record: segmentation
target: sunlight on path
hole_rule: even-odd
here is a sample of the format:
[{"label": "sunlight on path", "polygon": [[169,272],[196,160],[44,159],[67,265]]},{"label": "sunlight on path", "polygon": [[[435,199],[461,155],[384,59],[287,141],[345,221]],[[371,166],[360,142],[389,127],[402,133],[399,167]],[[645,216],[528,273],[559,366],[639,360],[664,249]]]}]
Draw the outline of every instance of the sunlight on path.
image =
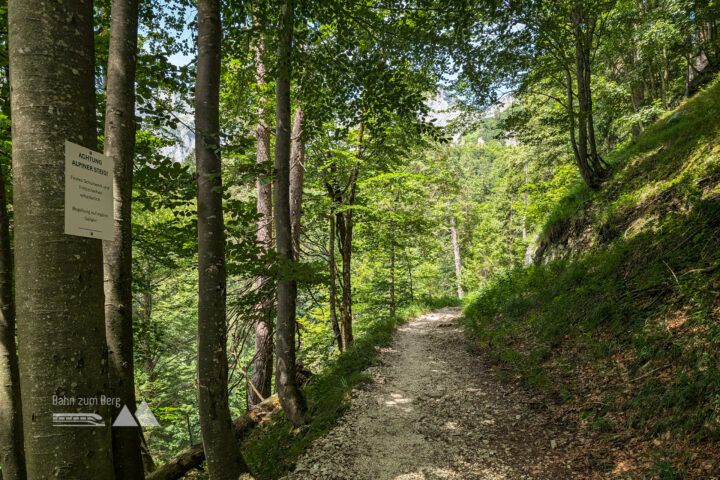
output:
[{"label": "sunlight on path", "polygon": [[576,478],[557,447],[566,443],[571,434],[559,430],[550,419],[543,417],[542,407],[526,394],[513,390],[516,386],[499,382],[490,368],[468,352],[461,328],[455,324],[460,309],[443,309],[415,319],[400,327],[391,346],[381,350],[380,361],[367,371],[374,381],[363,389],[353,391],[352,406],[331,432],[317,441],[300,459],[294,473],[285,478],[289,480],[312,479],[362,480],[507,479],[567,479]]}]

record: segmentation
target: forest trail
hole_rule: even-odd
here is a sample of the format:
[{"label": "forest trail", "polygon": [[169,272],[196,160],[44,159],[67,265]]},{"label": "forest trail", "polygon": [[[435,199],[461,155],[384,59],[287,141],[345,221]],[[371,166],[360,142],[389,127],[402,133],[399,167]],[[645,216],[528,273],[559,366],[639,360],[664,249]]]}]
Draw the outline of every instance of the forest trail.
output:
[{"label": "forest trail", "polygon": [[354,390],[351,407],[332,431],[315,442],[299,460],[296,469],[286,479],[380,480],[459,479],[568,479],[585,477],[568,466],[574,435],[556,422],[540,400],[529,395],[515,385],[503,383],[482,359],[467,352],[466,341],[461,328],[455,322],[460,313],[458,309],[446,308],[414,319],[399,327],[391,346],[383,349],[376,365],[367,370],[373,381],[362,390]]}]

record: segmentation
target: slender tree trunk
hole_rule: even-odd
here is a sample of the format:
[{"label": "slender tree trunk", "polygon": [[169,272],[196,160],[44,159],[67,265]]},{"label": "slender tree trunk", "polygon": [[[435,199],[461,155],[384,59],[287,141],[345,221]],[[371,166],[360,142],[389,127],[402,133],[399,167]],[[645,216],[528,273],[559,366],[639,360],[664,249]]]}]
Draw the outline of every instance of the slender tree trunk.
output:
[{"label": "slender tree trunk", "polygon": [[[28,479],[91,480],[113,478],[110,426],[111,420],[107,407],[53,406],[53,395],[64,398],[97,397],[108,392],[107,350],[104,318],[102,245],[100,240],[64,234],[65,140],[97,150],[95,107],[93,15],[92,1],[76,0],[57,2],[34,0],[9,0],[9,46],[13,147],[16,299],[22,406]],[[67,412],[97,413],[105,419],[105,428],[53,428],[52,414]]]},{"label": "slender tree trunk", "polygon": [[409,286],[411,301],[411,303],[414,303],[414,297],[413,282],[412,269],[412,265],[410,260],[407,255],[407,250],[406,253],[406,259],[408,267]]},{"label": "slender tree trunk", "polygon": [[[694,74],[692,66],[692,51],[690,50],[685,56],[687,66],[685,78],[685,90],[684,97],[687,98],[690,96],[692,82],[694,78]],[[692,39],[690,36],[690,45],[692,45]]]},{"label": "slender tree trunk", "polygon": [[[336,213],[336,224],[338,232],[338,244],[342,260],[342,285],[340,316],[340,327],[343,350],[347,350],[353,343],[352,308],[352,293],[351,270],[353,222],[353,211],[352,206],[354,205],[359,169],[360,164],[356,163],[350,177],[346,190],[348,191],[346,210]],[[364,131],[364,123],[360,122],[357,139],[356,158],[360,158]],[[338,200],[342,201],[341,195]]]},{"label": "slender tree trunk", "polygon": [[352,300],[351,271],[352,237],[352,210],[349,209],[345,212],[338,212],[336,215],[336,221],[338,232],[338,246],[340,251],[342,262],[342,267],[341,276],[342,278],[341,287],[340,324],[341,336],[343,351],[348,349],[352,344],[353,340],[352,325]]},{"label": "slender tree trunk", "polygon": [[[589,84],[589,66],[586,61],[585,33],[583,27],[585,21],[578,5],[572,8],[571,16],[573,30],[575,53],[575,73],[577,84],[578,111],[577,116],[577,138],[575,142],[575,123],[573,118],[574,114],[570,112],[572,127],[571,137],[577,164],[584,179],[590,188],[598,188],[597,174],[592,165],[595,161],[592,157],[595,150],[594,135],[592,124]],[[573,110],[572,101],[572,80],[568,73],[568,82],[569,110]],[[587,152],[589,142],[591,153]]]},{"label": "slender tree trunk", "polygon": [[669,79],[668,64],[667,45],[663,45],[662,50],[662,56],[663,60],[662,65],[661,84],[662,100],[663,107],[666,111],[669,107],[668,96]]},{"label": "slender tree trunk", "polygon": [[289,194],[290,170],[290,87],[292,46],[294,15],[294,4],[292,0],[288,0],[282,7],[280,31],[280,39],[278,47],[278,78],[277,76],[275,167],[276,172],[275,209],[276,240],[278,252],[287,263],[282,266],[277,288],[276,367],[276,390],[286,416],[290,421],[297,425],[304,423],[307,409],[305,400],[296,382],[295,353],[294,338],[295,334],[297,285],[290,268],[293,262],[292,237]]},{"label": "slender tree trunk", "polygon": [[[642,79],[638,79],[630,82],[631,101],[634,113],[637,113],[641,107],[645,97],[645,84]],[[643,123],[640,119],[637,123],[632,126],[632,135],[635,139],[644,129]],[[634,48],[633,55],[632,64],[635,68],[639,68],[641,61],[638,51]]]},{"label": "slender tree trunk", "polygon": [[15,339],[15,309],[13,293],[13,279],[11,249],[4,175],[0,167],[0,393],[0,427],[0,464],[2,468],[0,476],[3,480],[26,480],[22,422],[22,411],[17,350]]},{"label": "slender tree trunk", "polygon": [[336,277],[337,273],[336,269],[335,248],[335,239],[336,235],[335,218],[334,212],[331,212],[330,216],[329,253],[329,260],[328,262],[330,278],[329,291],[329,312],[335,338],[339,351],[343,351],[342,347],[341,334],[340,328],[338,322],[336,305],[337,299]]},{"label": "slender tree trunk", "polygon": [[578,152],[584,163],[590,172],[591,178],[595,175],[589,167],[588,152],[588,115],[586,101],[586,97],[584,77],[584,68],[580,40],[576,40],[576,74],[577,84],[578,110]]},{"label": "slender tree trunk", "polygon": [[[270,130],[264,119],[266,99],[262,97],[259,102],[258,116],[259,120],[256,130],[256,162],[266,176],[257,178],[257,212],[260,216],[257,226],[256,239],[260,248],[267,252],[273,247],[272,193],[270,139]],[[274,304],[274,292],[266,298],[262,298],[256,306],[255,341],[255,357],[253,363],[252,383],[257,387],[264,398],[270,397],[272,390],[273,348],[273,325],[272,316]],[[265,46],[263,36],[254,47],[255,52],[256,82],[263,88],[266,83],[266,68],[262,57]],[[248,389],[248,409],[262,401],[252,389]],[[272,281],[266,277],[257,279],[257,285],[260,289]]]},{"label": "slender tree trunk", "polygon": [[523,242],[527,242],[527,219],[528,197],[527,187],[528,185],[528,164],[527,160],[524,164],[524,184],[523,201],[523,205],[522,232],[522,238]]},{"label": "slender tree trunk", "polygon": [[586,157],[582,157],[576,136],[576,116],[574,110],[574,93],[572,88],[573,82],[572,78],[569,69],[566,74],[568,104],[567,113],[568,111],[569,129],[572,150],[575,158],[576,164],[581,175],[586,184],[591,185],[593,181],[587,163]]},{"label": "slender tree trunk", "polygon": [[[138,0],[114,0],[112,4],[107,80],[105,139],[104,154],[114,158],[114,240],[103,242],[105,305],[105,319],[109,361],[110,394],[134,411],[136,406],[133,353],[132,280],[132,247],[131,214],[133,164],[135,142],[135,82],[138,18]],[[113,460],[116,480],[133,480],[143,477],[143,465],[141,451],[141,439],[136,428],[114,428],[112,432],[113,442]]]},{"label": "slender tree trunk", "polygon": [[290,189],[289,191],[293,254],[296,261],[300,258],[300,243],[301,229],[300,224],[302,213],[302,202],[304,178],[305,145],[303,137],[304,111],[299,107],[295,111],[291,140],[292,138],[292,143],[290,165]]},{"label": "slender tree trunk", "polygon": [[225,237],[222,204],[221,160],[219,153],[219,94],[221,63],[221,21],[219,0],[198,0],[198,63],[195,96],[195,108],[197,179],[198,270],[199,276],[198,313],[198,403],[202,438],[211,479],[235,480],[247,469],[234,437],[228,402],[228,372],[227,353]]},{"label": "slender tree trunk", "polygon": [[458,237],[456,227],[455,216],[450,216],[450,229],[454,260],[457,290],[458,298],[463,298],[464,294],[462,286],[462,280],[461,261]]},{"label": "slender tree trunk", "polygon": [[595,175],[596,181],[599,181],[604,169],[605,162],[598,153],[597,148],[597,143],[595,133],[594,122],[592,93],[590,55],[590,45],[585,44],[583,52],[585,95],[585,111],[587,112],[588,132],[588,139],[590,150],[590,161]]},{"label": "slender tree trunk", "polygon": [[395,240],[391,239],[390,252],[390,279],[389,286],[390,308],[390,314],[393,318],[396,313],[395,285],[395,246],[394,241]]}]

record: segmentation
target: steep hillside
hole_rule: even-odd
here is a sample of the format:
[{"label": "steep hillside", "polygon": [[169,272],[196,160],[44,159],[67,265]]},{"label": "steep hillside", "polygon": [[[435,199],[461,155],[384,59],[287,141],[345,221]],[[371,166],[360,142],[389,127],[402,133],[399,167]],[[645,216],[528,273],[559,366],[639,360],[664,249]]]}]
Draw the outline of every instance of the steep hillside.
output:
[{"label": "steep hillside", "polygon": [[473,345],[496,360],[500,368],[534,386],[555,394],[565,416],[582,424],[592,442],[585,459],[602,478],[719,478],[720,469],[720,302],[720,85],[718,81],[648,128],[637,141],[619,148],[607,159],[613,168],[601,190],[593,192],[580,183],[557,207],[540,234],[534,265],[508,273],[477,294],[465,308],[463,321]]}]

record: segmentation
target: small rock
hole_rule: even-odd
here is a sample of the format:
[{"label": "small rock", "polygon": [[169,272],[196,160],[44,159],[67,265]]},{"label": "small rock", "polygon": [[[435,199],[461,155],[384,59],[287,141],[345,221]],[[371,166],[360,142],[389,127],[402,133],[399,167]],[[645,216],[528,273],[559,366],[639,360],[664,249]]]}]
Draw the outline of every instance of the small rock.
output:
[{"label": "small rock", "polygon": [[550,441],[550,446],[552,450],[556,449],[557,447],[557,443],[554,439]]}]

